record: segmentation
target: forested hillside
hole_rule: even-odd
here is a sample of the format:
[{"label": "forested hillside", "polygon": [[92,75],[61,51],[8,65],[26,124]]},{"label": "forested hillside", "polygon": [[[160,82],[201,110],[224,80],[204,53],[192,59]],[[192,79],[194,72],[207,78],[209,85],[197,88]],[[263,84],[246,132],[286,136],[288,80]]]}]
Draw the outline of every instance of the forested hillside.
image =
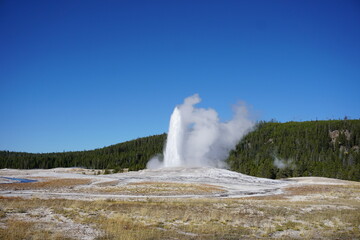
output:
[{"label": "forested hillside", "polygon": [[244,137],[229,157],[228,162],[232,170],[255,176],[270,178],[278,178],[295,176],[320,176],[360,181],[360,120],[332,120],[330,121],[290,122],[285,123],[263,122],[258,124],[257,129]]},{"label": "forested hillside", "polygon": [[81,167],[101,169],[110,168],[128,168],[131,170],[135,170],[144,169],[148,160],[155,155],[162,152],[166,138],[166,134],[162,134],[138,139],[98,149],[86,151],[51,153],[38,154],[17,152],[0,151],[0,168],[22,168],[26,169],[37,168],[72,167]]},{"label": "forested hillside", "polygon": [[[231,170],[255,176],[271,178],[279,178],[297,176],[320,176],[360,181],[360,120],[331,120],[327,121],[291,122],[284,123],[268,122],[260,122],[257,127],[240,141],[235,150],[231,152],[228,161]],[[102,169],[111,168],[128,168],[133,171],[145,168],[148,160],[153,156],[162,152],[166,138],[166,134],[162,134],[143,138],[89,151],[36,154],[4,151],[0,151],[0,168],[43,168],[66,167],[81,167]]]}]

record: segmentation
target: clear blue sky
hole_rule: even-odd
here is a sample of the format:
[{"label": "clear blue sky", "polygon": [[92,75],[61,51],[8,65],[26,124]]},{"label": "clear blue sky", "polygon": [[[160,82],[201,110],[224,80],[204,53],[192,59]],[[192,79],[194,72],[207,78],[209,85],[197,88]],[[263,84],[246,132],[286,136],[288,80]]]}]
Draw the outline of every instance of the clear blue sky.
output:
[{"label": "clear blue sky", "polygon": [[203,100],[200,106],[215,108],[223,120],[230,119],[232,105],[241,99],[251,105],[259,120],[300,121],[320,119],[342,119],[346,116],[357,120],[360,116],[360,0],[262,1],[198,1],[194,0],[136,1],[107,1],[73,0],[55,1],[1,0],[0,8],[0,150],[43,152],[93,149],[140,137],[167,132],[169,118],[174,106],[181,103],[185,97],[198,92]]}]

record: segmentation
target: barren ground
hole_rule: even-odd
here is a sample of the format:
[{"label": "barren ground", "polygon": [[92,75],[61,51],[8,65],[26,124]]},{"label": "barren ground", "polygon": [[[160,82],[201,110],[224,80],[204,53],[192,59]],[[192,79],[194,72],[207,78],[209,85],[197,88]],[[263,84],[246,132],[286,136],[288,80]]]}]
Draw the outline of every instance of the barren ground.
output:
[{"label": "barren ground", "polygon": [[[0,169],[0,239],[360,239],[360,183],[333,179],[314,177],[295,178],[280,180],[261,179],[222,169],[208,168],[174,168],[163,170],[152,170],[104,175],[96,175],[99,171],[77,168],[59,168],[47,170],[24,170]],[[20,183],[18,178],[36,180],[36,182]]]}]

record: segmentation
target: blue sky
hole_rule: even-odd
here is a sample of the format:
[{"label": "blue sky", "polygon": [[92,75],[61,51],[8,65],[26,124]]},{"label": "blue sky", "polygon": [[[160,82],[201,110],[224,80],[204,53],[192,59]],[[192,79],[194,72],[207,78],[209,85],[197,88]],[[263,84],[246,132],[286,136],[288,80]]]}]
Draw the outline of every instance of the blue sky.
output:
[{"label": "blue sky", "polygon": [[241,100],[250,105],[258,120],[300,121],[320,119],[342,119],[346,116],[357,120],[360,116],[360,1],[255,1],[177,1],[92,1],[88,0],[42,1],[15,1],[5,0],[0,2],[0,150],[36,152],[48,152],[93,149],[145,136],[167,132],[169,117],[175,105],[182,103],[183,99],[197,92],[204,101],[198,106],[215,108],[223,121],[231,118],[231,105]]}]

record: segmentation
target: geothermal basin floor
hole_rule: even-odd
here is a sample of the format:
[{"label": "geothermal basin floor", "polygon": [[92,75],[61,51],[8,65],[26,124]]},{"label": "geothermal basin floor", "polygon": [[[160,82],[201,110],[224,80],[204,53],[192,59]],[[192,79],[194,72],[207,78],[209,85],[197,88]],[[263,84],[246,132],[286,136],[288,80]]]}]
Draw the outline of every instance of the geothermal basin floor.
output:
[{"label": "geothermal basin floor", "polygon": [[[33,197],[49,199],[50,198],[59,198],[80,200],[105,199],[154,198],[237,198],[253,196],[275,195],[282,194],[286,187],[308,184],[327,184],[332,182],[332,184],[342,184],[342,180],[334,180],[322,178],[297,178],[281,180],[274,180],[254,177],[223,169],[204,167],[199,168],[168,168],[152,170],[149,169],[145,170],[123,173],[100,175],[96,175],[99,170],[93,170],[77,168],[60,168],[44,170],[40,169],[27,170],[5,169],[0,169],[0,196],[9,197],[20,197],[29,198]],[[20,182],[19,179],[36,180],[36,182]]]}]

